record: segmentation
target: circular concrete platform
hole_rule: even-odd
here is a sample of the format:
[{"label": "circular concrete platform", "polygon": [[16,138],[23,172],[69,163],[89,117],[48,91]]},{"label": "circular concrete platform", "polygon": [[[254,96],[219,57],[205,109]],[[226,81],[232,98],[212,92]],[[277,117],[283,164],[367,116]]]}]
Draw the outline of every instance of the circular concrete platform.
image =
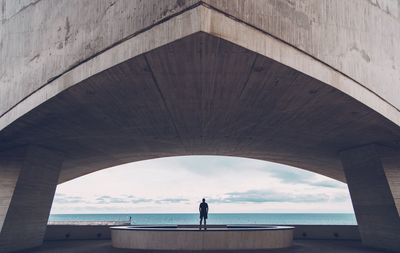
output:
[{"label": "circular concrete platform", "polygon": [[207,230],[199,230],[198,226],[192,225],[178,225],[176,226],[125,226],[111,227],[112,243],[113,247],[118,248],[149,250],[237,250],[268,249],[285,248],[292,246],[294,227],[284,226],[267,226],[245,225],[215,225],[207,226]]}]

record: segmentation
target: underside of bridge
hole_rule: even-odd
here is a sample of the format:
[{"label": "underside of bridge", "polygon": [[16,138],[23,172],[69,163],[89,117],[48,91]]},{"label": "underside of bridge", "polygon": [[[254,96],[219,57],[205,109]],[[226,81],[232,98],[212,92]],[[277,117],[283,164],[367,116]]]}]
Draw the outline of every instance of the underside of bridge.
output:
[{"label": "underside of bridge", "polygon": [[[88,60],[49,83],[47,91],[43,88],[20,103],[10,115],[3,113],[0,134],[0,229],[0,250],[7,252],[41,245],[56,185],[91,172],[124,163],[159,157],[197,154],[239,156],[259,159],[291,165],[325,175],[348,183],[364,244],[387,249],[399,250],[400,218],[400,128],[393,116],[386,116],[366,102],[351,96],[355,88],[346,90],[340,86],[352,80],[317,60],[254,28],[220,13],[208,6],[199,5],[180,14],[115,46]],[[190,31],[178,24],[192,27]],[[246,39],[236,39],[241,33]]]}]

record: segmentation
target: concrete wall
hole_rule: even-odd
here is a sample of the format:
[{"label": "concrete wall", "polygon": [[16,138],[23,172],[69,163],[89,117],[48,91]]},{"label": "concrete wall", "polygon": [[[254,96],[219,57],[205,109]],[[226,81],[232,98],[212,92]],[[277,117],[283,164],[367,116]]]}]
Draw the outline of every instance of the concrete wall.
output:
[{"label": "concrete wall", "polygon": [[198,229],[182,230],[141,230],[139,229],[135,230],[119,228],[111,230],[112,246],[116,248],[122,248],[140,250],[216,250],[245,250],[289,248],[292,244],[293,238],[293,229],[249,230],[224,230],[216,231],[211,229],[199,231]]},{"label": "concrete wall", "polygon": [[337,0],[280,0],[274,1],[252,0],[204,0],[209,4],[218,9],[260,29],[298,48],[347,75],[380,96],[398,109],[400,109],[400,42],[400,0],[353,0],[349,1]]},{"label": "concrete wall", "polygon": [[[48,147],[55,148],[61,144],[56,138],[70,131],[78,135],[88,137],[84,133],[95,120],[82,127],[82,132],[74,132],[76,125],[72,119],[67,122],[72,126],[63,129],[67,124],[53,125],[62,110],[73,119],[79,108],[68,112],[69,107],[78,104],[79,96],[85,94],[85,81],[97,76],[98,84],[107,79],[106,69],[116,71],[110,77],[128,76],[115,66],[146,52],[152,65],[163,64],[150,70],[163,70],[165,66],[172,66],[167,62],[159,61],[154,49],[171,42],[175,42],[184,37],[200,32],[205,33],[236,45],[281,64],[281,68],[288,67],[318,81],[318,89],[325,89],[331,96],[329,102],[315,107],[322,111],[305,114],[317,117],[303,129],[314,133],[315,142],[310,142],[306,131],[302,132],[307,140],[297,141],[290,129],[286,136],[294,145],[284,142],[285,146],[274,159],[259,155],[252,157],[281,162],[317,171],[333,170],[326,174],[340,179],[342,170],[338,165],[337,152],[354,146],[377,142],[399,149],[400,101],[400,81],[399,17],[400,1],[375,1],[357,0],[351,1],[317,0],[305,1],[209,0],[203,2],[201,8],[186,10],[200,1],[130,1],[52,0],[22,1],[1,0],[0,51],[0,127],[2,135],[1,150],[20,145],[36,144],[46,140]],[[124,151],[117,135],[114,147],[104,142],[95,143],[90,141],[70,146],[63,142],[65,151],[70,153],[73,147],[81,147],[86,153],[79,151],[75,162],[70,155],[66,165],[76,168],[61,180],[66,180],[109,166],[150,157],[148,150],[134,158],[123,155],[135,153],[130,145]],[[63,96],[59,96],[55,103],[61,107],[41,107],[44,111],[16,122],[17,118],[68,88],[77,87],[79,82],[82,89],[63,93],[69,100],[63,101]],[[397,159],[387,171],[390,190],[394,191],[394,202],[399,200],[398,173],[390,170],[394,168],[398,171]],[[79,119],[91,119],[87,115],[99,116],[98,106],[103,107],[100,100],[84,106],[87,110],[92,104],[93,109]],[[331,110],[341,115],[330,125],[327,117],[322,122],[318,115],[328,115]],[[324,123],[335,129],[327,142],[325,131],[316,132],[315,128],[322,128]],[[174,98],[173,84],[179,83],[179,79],[171,79],[164,91],[172,93],[169,98]],[[108,155],[103,163],[95,164],[99,159],[100,143]],[[182,127],[191,122],[190,118],[182,117],[181,132],[194,127]],[[4,180],[0,183],[11,189],[14,180]],[[149,70],[132,63],[140,74]],[[151,30],[143,31],[162,20],[166,21]],[[311,146],[289,150],[294,146],[305,143]],[[303,163],[305,158],[312,162],[321,159],[321,163]],[[13,203],[5,201],[1,204],[5,209]],[[6,166],[3,174],[13,178]],[[12,227],[20,221],[15,218],[11,218]],[[290,91],[297,94],[306,90],[296,90],[291,87]],[[167,75],[162,71],[157,74],[167,80]],[[6,190],[5,194],[6,200],[13,190]],[[165,150],[173,150],[169,148],[160,151],[161,156],[166,156]],[[248,147],[255,142],[249,142],[241,145]],[[114,118],[109,118],[109,122],[119,122]],[[166,19],[185,10],[181,15]],[[301,107],[293,105],[292,112]],[[165,68],[167,74],[171,74],[171,69]],[[168,115],[156,108],[162,116]],[[143,66],[150,65],[146,58]],[[362,168],[356,168],[355,174],[359,173]],[[200,148],[192,153],[202,153]],[[76,139],[72,134],[67,140]],[[356,100],[368,106],[368,110]],[[18,111],[16,104],[24,108]],[[170,99],[171,107],[176,100]],[[44,121],[49,131],[43,128]],[[291,153],[299,157],[290,158]],[[140,139],[139,145],[146,140]],[[321,155],[320,150],[327,148]],[[121,114],[114,114],[129,119]],[[382,115],[393,122],[388,122]],[[106,136],[103,131],[99,136]],[[179,109],[177,115],[184,111]],[[237,68],[241,71],[247,68]]]},{"label": "concrete wall", "polygon": [[29,0],[23,1],[1,0],[0,49],[0,106],[0,116],[30,94],[71,68],[127,37],[133,35],[139,31],[156,23],[161,19],[176,13],[193,4],[196,0],[183,1],[179,0],[168,0],[164,1],[152,0],[141,1],[137,0],[103,1],[81,0]]},{"label": "concrete wall", "polygon": [[294,239],[317,240],[321,239],[344,240],[360,240],[360,235],[358,230],[358,226],[354,225],[292,225],[295,226],[294,235]]},{"label": "concrete wall", "polygon": [[108,225],[48,225],[44,239],[45,240],[107,240],[111,239],[111,231]]},{"label": "concrete wall", "polygon": [[[45,237],[45,240],[95,240],[107,240],[111,239],[110,226],[106,225],[86,225],[82,226],[76,225],[48,225]],[[294,239],[299,239],[312,240],[321,239],[344,240],[360,240],[360,238],[357,226],[353,225],[292,225],[295,226],[294,235]]]},{"label": "concrete wall", "polygon": [[[197,0],[138,1],[123,0],[117,1],[63,0],[59,1],[43,0],[31,0],[23,1],[1,0],[0,48],[0,61],[8,64],[0,64],[0,115],[2,115],[30,94],[68,70],[118,42],[165,18],[196,4]],[[398,109],[400,108],[400,48],[399,39],[400,1],[389,0],[379,1],[356,0],[352,1],[320,0],[306,1],[216,0],[206,0],[205,2],[296,47],[349,76]]]},{"label": "concrete wall", "polygon": [[[19,117],[34,107],[39,105],[51,97],[68,88],[79,87],[85,88],[83,81],[87,81],[97,73],[107,75],[105,70],[139,55],[150,51],[154,51],[167,43],[173,42],[200,31],[211,34],[274,60],[321,81],[321,85],[328,90],[332,86],[336,89],[343,88],[344,92],[356,97],[361,100],[367,101],[384,115],[387,108],[385,102],[365,88],[331,68],[301,51],[250,26],[209,8],[201,6],[184,12],[183,14],[170,19],[115,46],[103,53],[81,64],[77,67],[53,81],[21,103],[8,114],[0,118],[0,129],[15,120],[13,113]],[[334,130],[328,133],[337,133],[343,130],[350,132],[341,135],[346,140],[357,139],[361,134],[350,134],[353,129],[369,128],[377,129],[378,126],[366,126],[370,123],[381,121],[385,129],[378,132],[384,134],[396,133],[398,127],[384,122],[379,115],[370,120],[366,119],[365,115],[373,115],[360,105],[355,105],[351,99],[341,94],[343,101],[338,103],[338,98],[332,99],[332,104],[324,108],[324,113],[328,110],[341,115],[335,123],[328,123],[326,119],[322,121]],[[119,162],[114,159],[122,154],[115,154],[107,162],[100,165],[87,164],[88,161],[98,161],[98,158],[82,158],[86,164],[80,164],[72,158],[67,161],[60,176],[63,181],[103,168],[127,162],[154,157],[148,154],[141,154],[133,159],[130,157]],[[311,166],[307,164],[297,163],[299,159],[287,159],[287,154],[277,156],[285,158],[272,160],[316,171],[321,170],[330,170],[334,166],[336,171],[323,174],[339,179],[343,179],[341,168],[337,168],[339,162],[330,157],[330,161]],[[398,136],[383,136],[369,135],[369,129],[361,133],[369,138],[336,145],[339,140],[334,138],[327,143],[335,145],[334,150],[329,150],[329,156],[336,156],[337,150],[374,141],[391,141]],[[317,161],[325,155],[317,152],[311,155],[303,153],[309,148],[291,151],[303,159],[307,158],[313,161]],[[53,106],[49,110],[54,110],[54,116],[47,121],[54,121],[61,111],[71,108],[71,112],[76,118],[76,113],[72,112],[72,107],[66,106],[57,107]],[[13,130],[10,130],[12,136],[5,139],[12,145],[19,141],[17,137],[29,132],[27,128],[21,127],[21,133],[12,137]],[[400,124],[400,113],[396,112],[385,114]],[[363,126],[353,126],[341,127],[345,121],[363,123]],[[26,138],[22,137],[20,143],[35,142],[31,137],[40,135],[36,133]],[[72,130],[72,126],[63,132],[61,126],[56,129],[61,132],[56,136],[62,136],[67,132]],[[81,166],[75,171],[65,171],[75,166]],[[335,107],[346,104],[346,111]],[[321,134],[323,138],[322,143],[326,142],[327,133]],[[26,127],[32,127],[32,121],[28,119]],[[304,135],[308,134],[311,126],[307,126]],[[356,117],[352,116],[353,110],[360,115]],[[250,156],[255,158],[268,159],[262,156]],[[38,141],[52,139],[45,136]],[[7,148],[7,143],[3,141],[3,149]],[[307,115],[319,115],[315,111]],[[292,93],[299,94],[295,89],[291,89]],[[183,152],[169,155],[180,155],[185,154]],[[98,151],[99,147],[97,143],[94,148]],[[71,101],[75,105],[81,101],[75,101]],[[297,145],[305,141],[295,141]],[[132,149],[126,152],[133,155]],[[67,152],[71,152],[71,148],[67,147]],[[164,149],[163,156],[168,155]],[[313,128],[318,125],[311,123]],[[160,112],[162,118],[166,115]],[[300,99],[300,95],[293,97]],[[81,118],[88,119],[87,115]],[[85,144],[80,147],[89,147]],[[241,69],[234,72],[245,71]],[[173,89],[167,89],[168,93]],[[316,106],[321,110],[322,106]],[[43,118],[39,114],[37,118]],[[66,119],[67,115],[61,117]],[[74,85],[80,82],[81,85]],[[112,121],[117,121],[114,117]],[[286,145],[286,149],[291,145]],[[239,155],[244,155],[243,151]],[[103,79],[98,76],[99,80]]]}]

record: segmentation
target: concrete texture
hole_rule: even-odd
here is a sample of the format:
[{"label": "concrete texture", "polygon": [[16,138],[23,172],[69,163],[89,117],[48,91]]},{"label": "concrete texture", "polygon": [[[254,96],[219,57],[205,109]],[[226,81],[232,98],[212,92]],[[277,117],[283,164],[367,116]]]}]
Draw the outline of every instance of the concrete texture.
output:
[{"label": "concrete texture", "polygon": [[[272,250],[250,251],[255,253],[263,253],[267,252],[274,253],[318,253],[322,252],[327,253],[381,253],[384,251],[371,249],[361,245],[360,241],[347,241],[325,240],[295,240],[293,247],[286,249]],[[111,241],[83,241],[79,240],[77,241],[61,241],[45,242],[43,246],[37,249],[28,251],[32,253],[51,253],[55,252],[60,253],[108,253],[139,252],[143,253],[144,251],[136,250],[116,249],[111,247]],[[222,251],[203,251],[201,252],[213,253],[220,252]],[[248,251],[226,251],[228,252],[243,253]],[[193,253],[197,251],[182,251],[182,253]],[[154,251],[153,249],[152,253],[161,253],[166,251]]]},{"label": "concrete texture", "polygon": [[0,116],[12,108],[22,100],[68,70],[118,42],[156,23],[160,20],[183,10],[197,1],[165,0],[161,1],[155,0],[138,1],[124,0],[120,1],[64,0],[53,1],[45,0],[27,0],[23,1],[1,0],[0,51],[0,62],[5,63],[0,65]]},{"label": "concrete texture", "polygon": [[[138,1],[123,0],[115,1],[90,1],[68,0],[56,1],[42,0],[12,1],[2,0],[0,35],[2,39],[0,45],[0,62],[8,62],[0,66],[1,97],[0,114],[5,113],[30,94],[68,70],[121,41],[164,19],[176,14],[200,2],[204,2],[217,9],[260,29],[301,50],[357,81],[361,85],[366,87],[398,110],[400,106],[397,96],[400,90],[397,84],[400,79],[400,52],[398,27],[400,14],[398,1],[385,0],[377,2],[366,0],[347,1],[343,2],[331,0],[319,1],[302,1],[214,0],[200,1],[196,0]],[[24,83],[23,88],[14,89],[20,83]],[[24,41],[24,36],[31,38]]]},{"label": "concrete texture", "polygon": [[[184,118],[180,119],[165,107],[169,99],[175,99],[156,86],[168,81],[159,79],[152,83],[149,89],[156,97],[148,97],[149,101],[158,101],[153,104],[146,103],[137,106],[158,109],[158,114],[170,121],[170,127],[176,128],[173,133],[162,130],[154,130],[160,135],[164,131],[166,135],[156,137],[156,142],[169,143],[174,146],[173,150],[153,150],[133,156],[134,150],[118,150],[112,153],[108,151],[103,152],[101,147],[93,147],[93,140],[89,140],[90,143],[81,143],[81,147],[88,150],[84,152],[79,151],[79,156],[85,156],[77,158],[72,155],[64,165],[61,174],[60,182],[103,168],[122,163],[162,156],[200,153],[245,156],[285,163],[320,173],[344,181],[343,173],[337,155],[337,151],[350,147],[375,142],[394,148],[396,152],[390,156],[395,158],[388,167],[398,168],[399,158],[398,126],[384,119],[382,115],[357,102],[357,99],[362,99],[383,112],[387,112],[385,116],[395,121],[400,121],[400,115],[385,106],[385,102],[345,76],[314,59],[286,44],[231,18],[203,6],[198,6],[164,22],[112,48],[66,73],[33,94],[20,103],[10,111],[0,118],[0,125],[5,127],[37,105],[37,112],[40,104],[68,88],[76,86],[74,94],[79,94],[78,89],[91,80],[101,79],[100,73],[111,73],[112,66],[119,64],[128,64],[127,60],[132,59],[146,52],[151,56],[151,50],[157,48],[159,52],[161,46],[189,35],[196,36],[198,32],[203,30],[215,37],[215,41],[227,44],[226,39],[251,50],[245,66],[230,70],[241,76],[235,79],[225,80],[225,84],[236,80],[238,85],[233,89],[240,89],[246,85],[244,77],[252,77],[251,82],[260,82],[268,73],[269,68],[262,65],[260,56],[255,63],[255,57],[259,54],[263,54],[274,62],[285,62],[281,65],[282,69],[289,65],[294,70],[301,70],[300,74],[305,73],[304,78],[297,80],[293,77],[296,83],[301,83],[306,86],[286,87],[292,89],[292,94],[297,96],[297,89],[302,90],[304,101],[308,101],[311,93],[320,99],[324,99],[314,84],[305,77],[314,76],[327,95],[330,91],[332,85],[331,105],[327,102],[318,112],[313,113],[313,110],[321,105],[305,108],[309,114],[312,112],[315,119],[306,119],[310,125],[297,120],[297,125],[301,124],[303,129],[298,131],[297,135],[304,136],[291,136],[295,133],[288,133],[289,136],[280,138],[281,144],[274,143],[269,138],[263,142],[268,142],[271,148],[256,155],[254,151],[244,152],[242,146],[251,145],[254,150],[255,146],[251,144],[253,139],[258,139],[257,132],[266,130],[271,133],[276,129],[275,125],[265,126],[256,122],[247,124],[247,129],[241,128],[247,132],[225,133],[226,138],[238,137],[238,140],[229,141],[235,146],[240,145],[238,148],[228,147],[221,149],[201,147],[194,150],[186,145],[181,148],[185,141],[180,139],[186,138],[185,134],[176,131],[187,131],[179,128],[180,120],[187,120]],[[0,149],[5,150],[12,146],[29,144],[39,142],[32,136],[39,136],[40,134],[29,135],[28,139],[24,138],[18,133],[22,130],[14,131],[24,125],[22,118],[19,125],[17,121],[3,131],[3,144]],[[283,108],[274,111],[282,115],[283,110],[291,120],[279,120],[280,124],[285,124],[288,131],[295,118],[301,117],[301,101],[292,100],[292,105],[288,105],[287,109]],[[264,104],[242,105],[254,113],[253,121],[266,116],[276,101],[264,96]],[[211,82],[215,82],[222,78],[201,68],[197,78],[200,85],[206,85]],[[68,136],[68,131],[57,130],[53,133],[59,138],[67,138],[66,142],[75,142]],[[158,64],[149,59],[141,65],[152,71],[159,71],[159,67],[150,65]],[[314,134],[317,142],[309,143],[310,128],[320,127],[319,133]],[[198,54],[207,54],[212,57],[212,50],[218,51],[218,43],[207,47],[204,52]],[[212,108],[197,108],[198,114],[209,115],[215,113]],[[243,90],[245,95],[252,96],[251,92],[262,94],[257,89],[265,89],[260,84],[256,89]],[[191,135],[197,135],[199,139],[215,138],[213,137],[195,133],[200,129],[191,128]],[[193,46],[191,49],[185,50],[183,55],[174,54],[178,57],[183,58],[191,55],[189,50],[196,50]],[[232,102],[236,99],[238,92],[233,90],[228,93]],[[272,85],[271,80],[282,78],[282,74],[262,81]],[[339,114],[335,119],[325,119],[331,112]],[[333,98],[335,93],[343,97],[338,104]],[[56,118],[60,113],[51,112],[46,109],[51,118]],[[49,143],[50,137],[41,138],[40,141],[46,140],[46,145],[53,146]],[[65,143],[64,147],[70,152],[72,143]],[[234,67],[235,61],[245,60],[232,58],[229,63]],[[150,142],[154,135],[149,132],[145,135]],[[119,81],[111,79],[117,74],[108,75],[109,82]],[[219,110],[225,109],[220,102],[215,108]],[[38,112],[45,121],[49,121],[44,113]],[[277,81],[290,85],[290,79]],[[146,146],[151,145],[130,143],[125,145]],[[84,99],[91,91],[86,91],[86,96],[80,95],[78,99]],[[17,133],[21,136],[18,140],[11,137]],[[158,117],[155,113],[148,115],[144,113],[146,117]],[[266,108],[260,106],[268,106],[265,111],[250,107]],[[202,99],[209,95],[205,93],[203,97],[198,97],[200,105]],[[298,107],[298,112],[292,112],[291,107]],[[167,62],[171,67],[180,63]],[[357,132],[361,129],[364,136],[358,136]],[[277,98],[284,89],[280,89],[275,97]],[[201,141],[203,146],[214,145]],[[220,61],[215,63],[221,66],[226,62]],[[256,76],[258,71],[264,68],[266,70]],[[344,94],[348,93],[354,95],[353,99]],[[150,119],[150,122],[157,122],[161,119]],[[200,75],[207,75],[209,79],[203,79]],[[220,98],[214,96],[209,103]],[[86,113],[99,113],[90,109]],[[151,78],[151,73],[147,73],[144,77]],[[211,129],[202,129],[201,131],[211,132]],[[134,122],[139,125],[150,124],[146,123]],[[253,63],[258,65],[250,70]],[[224,129],[224,125],[220,124],[219,129]],[[77,115],[70,115],[74,118],[81,117]],[[57,100],[63,99],[61,93]],[[236,29],[224,29],[227,27],[233,27]],[[287,97],[285,101],[290,101],[291,97]],[[85,133],[79,133],[85,139]],[[108,133],[114,132],[109,127]],[[170,108],[175,111],[181,108]],[[122,118],[128,115],[119,114]],[[176,96],[170,90],[170,95]],[[208,109],[210,112],[200,112]],[[263,124],[268,124],[265,118]],[[202,127],[208,123],[202,122]],[[222,50],[219,57],[224,55]],[[253,50],[258,54],[250,53]],[[308,142],[307,148],[303,145]],[[121,86],[119,90],[126,89]],[[194,64],[193,60],[188,64]],[[205,62],[196,64],[208,64]],[[183,99],[182,104],[187,102]],[[223,40],[217,39],[221,36]],[[69,123],[75,122],[72,119]],[[161,64],[166,64],[164,60]],[[121,110],[118,106],[116,110]],[[233,117],[243,117],[239,115]],[[209,120],[199,118],[199,120]],[[325,122],[320,124],[315,122]],[[241,100],[245,101],[246,97]],[[336,137],[340,136],[341,140]],[[179,58],[171,60],[175,61]],[[330,122],[334,120],[338,122]]]},{"label": "concrete texture", "polygon": [[[26,159],[18,149],[27,146],[40,146],[61,152],[65,158],[58,182],[63,182],[100,169],[128,162],[175,155],[210,154],[249,157],[291,165],[345,181],[339,155],[341,151],[374,143],[379,144],[377,154],[386,178],[376,183],[378,188],[382,182],[393,198],[392,208],[399,208],[400,132],[400,86],[399,1],[316,1],[260,1],[254,0],[210,1],[95,1],[43,0],[21,1],[1,0],[0,53],[0,66],[0,153],[2,197],[0,217],[4,217],[6,207],[11,205],[16,172],[10,172],[10,156],[23,163]],[[348,171],[361,174],[364,169],[359,166]],[[53,176],[48,174],[48,185],[55,185]],[[42,197],[46,204],[51,192]],[[369,178],[360,177],[367,185]]]},{"label": "concrete texture", "polygon": [[316,240],[314,239],[323,240],[360,240],[360,236],[357,225],[291,225],[295,227],[294,234],[294,239],[299,240]]},{"label": "concrete texture", "polygon": [[381,161],[375,145],[369,145],[341,152],[341,157],[353,205],[357,220],[362,241],[366,245],[379,248],[384,248],[396,251],[400,251],[400,219],[392,193]]},{"label": "concrete texture", "polygon": [[239,228],[228,226],[207,226],[207,230],[199,230],[198,225],[192,226],[177,226],[173,228],[158,226],[154,227],[142,226],[120,226],[111,228],[111,234],[112,246],[116,248],[120,248],[142,250],[200,250],[241,250],[272,249],[287,248],[292,245],[293,237],[293,227],[283,226],[275,226],[273,227],[269,225],[264,227],[258,226],[255,228],[243,226]]},{"label": "concrete texture", "polygon": [[400,214],[400,169],[396,168],[395,168],[388,167],[384,168],[386,178],[387,178],[394,201],[397,208],[398,213]]},{"label": "concrete texture", "polygon": [[[52,225],[47,225],[46,234],[44,240],[50,241],[53,240],[99,240],[111,239],[110,226],[112,225],[96,225],[91,222],[79,225],[73,224],[60,224],[54,225],[52,221]],[[318,239],[329,240],[360,240],[360,235],[358,230],[358,226],[354,225],[290,225],[295,227],[294,232],[294,239],[305,240],[313,240]],[[119,225],[128,225],[126,224],[115,224],[112,226]]]},{"label": "concrete texture", "polygon": [[399,28],[400,22],[400,4],[398,0],[354,0],[350,1],[324,0],[271,1],[253,0],[204,0],[211,6],[240,20],[270,34],[303,51],[355,80],[375,93],[398,109],[400,109],[400,102],[398,98],[400,93],[400,44],[396,42],[400,40]]},{"label": "concrete texture", "polygon": [[[356,100],[322,82],[273,60],[214,36],[198,32],[193,34],[193,27],[202,27],[202,20],[217,20],[212,26],[214,30],[223,32],[223,27],[239,27],[243,33],[257,32],[204,7],[199,6],[144,33],[108,51],[56,80],[48,92],[43,89],[34,101],[25,100],[29,103],[53,96],[70,85],[74,85],[2,131],[0,148],[4,150],[11,146],[36,143],[65,151],[69,158],[64,164],[61,174],[60,182],[103,168],[127,162],[163,156],[194,154],[213,154],[243,156],[279,162],[314,171],[340,180],[344,179],[342,170],[337,154],[338,150],[367,143],[378,142],[397,149],[398,127]],[[306,59],[295,66],[306,68],[314,63]],[[293,52],[279,59],[287,61],[300,55]],[[249,42],[241,41],[242,45],[251,45],[252,37],[244,36]],[[47,124],[47,129],[35,127],[34,120],[40,124]],[[269,38],[262,33],[257,33],[261,42]],[[102,70],[116,62],[123,62],[113,68]],[[394,167],[399,161],[399,156],[391,155],[397,159],[391,161]],[[275,57],[275,51],[266,50],[270,57]],[[282,46],[282,51],[288,48],[277,41],[270,41]],[[237,30],[232,30],[231,38],[237,37]],[[181,69],[187,71],[187,75],[178,75]],[[253,50],[264,48],[262,43]],[[174,83],[181,85],[184,89],[177,88]],[[280,94],[289,89],[283,98]],[[193,26],[181,26],[190,22]],[[83,79],[78,85],[72,84]],[[230,58],[224,57],[231,52]],[[168,50],[175,53],[168,55]]]},{"label": "concrete texture", "polygon": [[[63,158],[59,153],[38,147],[29,147],[25,152],[25,158],[19,169],[17,168],[19,172],[17,177],[12,173],[9,178],[10,182],[9,187],[6,188],[7,196],[1,196],[8,204],[8,206],[2,206],[2,213],[7,214],[2,217],[2,224],[0,236],[0,252],[6,252],[41,246],[46,230],[46,225],[54,195]],[[12,194],[8,194],[10,186],[14,186]],[[4,171],[1,167],[0,171]]]},{"label": "concrete texture", "polygon": [[0,195],[0,232],[2,227],[9,207],[14,191],[20,170],[16,168],[15,164],[8,162],[7,163],[3,161],[0,168],[0,190],[1,188]]},{"label": "concrete texture", "polygon": [[129,223],[119,222],[67,222],[49,222],[46,229],[46,233],[44,239],[49,241],[54,240],[105,240],[103,239],[111,240],[111,233],[110,226],[125,226],[130,225]]}]

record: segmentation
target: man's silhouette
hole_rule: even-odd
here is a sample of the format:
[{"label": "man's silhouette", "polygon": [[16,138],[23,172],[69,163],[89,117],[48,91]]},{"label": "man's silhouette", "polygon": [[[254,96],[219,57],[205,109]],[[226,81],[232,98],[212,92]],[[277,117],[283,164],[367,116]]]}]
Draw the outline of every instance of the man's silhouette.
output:
[{"label": "man's silhouette", "polygon": [[204,218],[204,230],[208,229],[206,227],[206,220],[208,217],[208,204],[206,203],[204,197],[202,200],[202,204],[201,202],[199,206],[200,218],[200,224],[199,228],[201,231],[202,222]]}]

